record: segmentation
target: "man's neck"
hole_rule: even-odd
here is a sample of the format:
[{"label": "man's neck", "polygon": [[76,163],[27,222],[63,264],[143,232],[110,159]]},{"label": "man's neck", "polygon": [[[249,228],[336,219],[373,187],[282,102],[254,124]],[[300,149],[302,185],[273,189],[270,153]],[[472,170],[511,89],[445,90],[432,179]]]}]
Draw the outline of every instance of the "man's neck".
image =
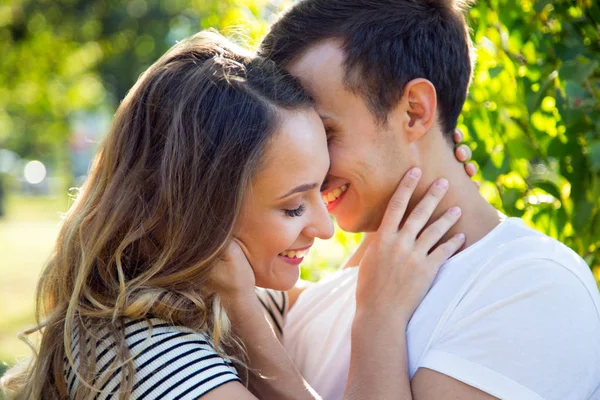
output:
[{"label": "man's neck", "polygon": [[453,226],[440,242],[442,243],[458,233],[465,233],[466,241],[462,249],[470,246],[481,239],[496,227],[503,220],[503,215],[483,198],[474,182],[465,173],[463,164],[459,163],[451,152],[444,151],[441,163],[436,163],[437,167],[431,168],[423,167],[423,173],[422,182],[427,182],[427,188],[435,179],[446,178],[449,182],[449,190],[435,211],[432,221],[436,220],[452,206],[459,206],[462,211],[462,215],[458,222]]}]

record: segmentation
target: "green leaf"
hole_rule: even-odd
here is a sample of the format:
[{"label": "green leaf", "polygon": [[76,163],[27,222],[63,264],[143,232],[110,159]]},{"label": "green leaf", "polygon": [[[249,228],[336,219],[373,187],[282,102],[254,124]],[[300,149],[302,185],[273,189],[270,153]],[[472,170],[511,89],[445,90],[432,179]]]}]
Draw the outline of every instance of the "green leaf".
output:
[{"label": "green leaf", "polygon": [[568,43],[562,43],[560,42],[554,46],[557,55],[560,59],[564,61],[569,60],[573,60],[580,56],[585,49],[586,48],[580,45],[576,46],[573,46],[572,43],[566,44]]},{"label": "green leaf", "polygon": [[548,90],[553,83],[556,76],[556,72],[554,71],[549,74],[541,85],[537,92],[530,92],[526,97],[526,102],[529,115],[533,114],[537,110],[541,104]]},{"label": "green leaf", "polygon": [[495,155],[497,159],[501,160],[500,166],[496,166],[492,158],[488,158],[488,159],[483,165],[481,172],[485,180],[495,181],[499,175],[508,172],[509,168],[509,162],[508,157],[505,156],[504,153],[500,154],[496,153]]},{"label": "green leaf", "polygon": [[551,0],[539,0],[535,2],[534,7],[534,8],[537,13],[541,13],[547,5],[551,3]]},{"label": "green leaf", "polygon": [[589,222],[590,217],[593,209],[593,204],[587,201],[582,199],[576,203],[574,208],[573,227],[577,235],[579,230],[580,231],[584,229],[584,228]]},{"label": "green leaf", "polygon": [[596,140],[592,142],[591,142],[588,149],[588,158],[590,162],[591,167],[594,172],[600,172],[600,140]]},{"label": "green leaf", "polygon": [[581,84],[582,83],[591,76],[594,71],[598,66],[597,63],[591,61],[581,56],[578,60],[574,60],[563,63],[559,71],[559,75],[562,80],[573,81]]},{"label": "green leaf", "polygon": [[600,7],[597,2],[593,2],[589,8],[588,11],[589,14],[596,23],[596,24],[600,25]]},{"label": "green leaf", "polygon": [[586,95],[586,93],[580,82],[577,82],[573,80],[567,80],[565,86],[565,92],[569,100],[573,100],[577,98],[579,98],[583,99]]},{"label": "green leaf", "polygon": [[547,181],[536,182],[535,186],[545,191],[554,197],[559,200],[561,199],[561,195],[559,189],[553,182]]},{"label": "green leaf", "polygon": [[507,140],[506,145],[512,157],[517,158],[531,159],[537,155],[535,150],[531,144],[527,139],[523,137]]},{"label": "green leaf", "polygon": [[551,141],[547,148],[547,155],[551,157],[554,157],[559,158],[564,156],[568,151],[566,148],[566,143],[563,143],[559,137],[554,137]]},{"label": "green leaf", "polygon": [[488,72],[491,79],[496,78],[504,69],[502,65],[491,68]]}]

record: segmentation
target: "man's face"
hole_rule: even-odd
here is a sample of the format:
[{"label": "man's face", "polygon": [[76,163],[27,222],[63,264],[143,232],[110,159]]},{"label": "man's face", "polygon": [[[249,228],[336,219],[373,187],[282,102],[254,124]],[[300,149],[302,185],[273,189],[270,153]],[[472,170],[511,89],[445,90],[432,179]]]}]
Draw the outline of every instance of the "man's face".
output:
[{"label": "man's face", "polygon": [[327,179],[326,189],[323,193],[329,212],[336,217],[337,222],[342,229],[353,232],[373,231],[377,229],[389,200],[400,179],[413,163],[409,145],[399,131],[401,127],[391,121],[384,127],[379,124],[360,95],[348,91],[344,86],[344,53],[339,47],[339,42],[331,40],[312,47],[288,67],[289,72],[296,76],[315,99],[317,111],[321,117],[328,136],[328,143],[331,166]]}]

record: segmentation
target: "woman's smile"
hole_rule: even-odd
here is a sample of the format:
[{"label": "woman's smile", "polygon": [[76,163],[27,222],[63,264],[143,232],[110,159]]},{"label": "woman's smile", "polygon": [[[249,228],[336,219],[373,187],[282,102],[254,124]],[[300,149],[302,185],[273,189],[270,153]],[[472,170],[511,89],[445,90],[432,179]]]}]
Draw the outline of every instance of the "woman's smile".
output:
[{"label": "woman's smile", "polygon": [[277,256],[284,261],[294,265],[298,265],[302,262],[304,258],[309,252],[312,245],[310,245],[300,249],[291,250],[287,250],[281,253]]}]

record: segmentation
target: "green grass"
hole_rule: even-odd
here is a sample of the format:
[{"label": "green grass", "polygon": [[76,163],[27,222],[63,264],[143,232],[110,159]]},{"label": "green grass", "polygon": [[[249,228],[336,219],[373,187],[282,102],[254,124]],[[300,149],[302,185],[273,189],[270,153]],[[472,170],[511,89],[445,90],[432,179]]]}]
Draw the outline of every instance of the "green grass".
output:
[{"label": "green grass", "polygon": [[7,199],[5,218],[0,219],[0,294],[0,364],[11,365],[18,359],[31,355],[30,348],[16,337],[17,333],[34,325],[33,302],[36,282],[43,266],[50,254],[57,234],[60,220],[60,212],[65,212],[67,205],[67,198],[26,197],[13,195]]}]

